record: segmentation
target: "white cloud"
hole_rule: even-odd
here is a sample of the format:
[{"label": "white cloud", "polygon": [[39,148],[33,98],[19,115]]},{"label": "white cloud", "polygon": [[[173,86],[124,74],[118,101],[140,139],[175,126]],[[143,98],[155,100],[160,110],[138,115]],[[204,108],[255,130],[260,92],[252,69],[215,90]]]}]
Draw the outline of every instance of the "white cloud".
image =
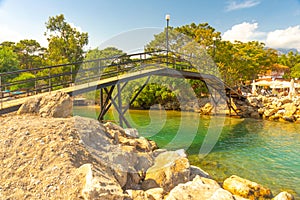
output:
[{"label": "white cloud", "polygon": [[225,10],[229,12],[230,11],[242,9],[253,7],[261,3],[260,2],[259,0],[247,0],[240,2],[235,1],[233,0],[229,0],[231,1],[227,1],[227,5],[228,4],[225,9]]},{"label": "white cloud", "polygon": [[268,32],[262,32],[258,31],[259,25],[258,27],[258,23],[253,23],[243,22],[243,23],[235,25],[229,30],[228,30],[222,35],[222,39],[225,40],[233,42],[236,41],[246,42],[253,41],[258,41],[263,42],[265,43],[267,47],[274,48],[285,48],[289,49],[292,48],[296,48],[299,52],[300,50],[300,25],[295,26],[284,29],[276,30]]},{"label": "white cloud", "polygon": [[223,40],[227,40],[233,42],[237,40],[237,41],[246,42],[255,40],[262,41],[262,38],[266,36],[266,33],[261,32],[257,31],[258,27],[258,23],[253,23],[243,22],[243,23],[235,25],[229,30],[225,32],[224,31],[223,37],[222,35]]},{"label": "white cloud", "polygon": [[74,23],[70,22],[70,24],[68,21],[68,23],[71,27],[76,29],[77,31],[82,32],[83,32],[82,28],[80,26],[76,26]]},{"label": "white cloud", "polygon": [[292,27],[288,27],[287,29],[280,30],[276,30],[268,33],[266,40],[266,46],[268,46],[274,48],[294,48],[298,49],[299,52],[300,50],[300,25]]},{"label": "white cloud", "polygon": [[20,34],[16,31],[12,30],[7,27],[2,25],[1,27],[0,25],[0,43],[2,43],[4,41],[8,41],[17,42],[22,39],[24,39],[21,34]]}]

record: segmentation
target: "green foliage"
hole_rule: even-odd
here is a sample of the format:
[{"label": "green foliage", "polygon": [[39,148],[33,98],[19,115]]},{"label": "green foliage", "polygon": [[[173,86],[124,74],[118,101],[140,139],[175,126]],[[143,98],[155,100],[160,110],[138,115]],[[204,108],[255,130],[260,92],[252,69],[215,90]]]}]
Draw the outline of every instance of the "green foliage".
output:
[{"label": "green foliage", "polygon": [[63,14],[54,17],[50,17],[46,25],[47,31],[45,34],[49,43],[47,54],[47,58],[51,65],[57,64],[68,63],[72,63],[82,61],[84,57],[83,52],[84,54],[83,47],[88,44],[88,33],[82,33],[72,26],[66,22]]},{"label": "green foliage", "polygon": [[300,62],[300,55],[299,53],[289,52],[288,54],[284,54],[278,57],[278,63],[289,67],[290,69],[290,74],[289,72],[285,72],[284,78],[296,78],[298,75],[298,66]]},{"label": "green foliage", "polygon": [[227,41],[218,41],[216,49],[215,61],[219,68],[223,80],[228,84],[233,86],[234,85],[240,84],[241,81],[252,80],[256,78],[259,73],[262,73],[269,69],[277,60],[277,52],[272,49],[265,49],[265,44],[255,41],[245,43],[237,41],[234,43]]},{"label": "green foliage", "polygon": [[[80,67],[84,70],[89,70],[84,72],[84,74],[80,73],[79,75],[82,79],[83,77],[87,77],[91,78],[94,77],[98,79],[100,74],[102,73],[106,73],[115,72],[119,69],[120,69],[125,66],[117,65],[119,63],[125,62],[127,58],[125,53],[121,50],[118,49],[114,47],[108,47],[100,51],[98,48],[97,48],[90,50],[87,52],[84,60],[87,61],[89,60],[103,59],[103,60],[99,60],[98,62],[94,62],[86,63]],[[109,59],[104,59],[102,58],[107,58]]]},{"label": "green foliage", "polygon": [[[152,84],[148,84],[138,96],[135,101],[134,100],[133,106],[138,108],[149,109],[152,105],[156,104],[165,105],[166,103],[176,101],[176,95],[170,90],[165,86],[160,85],[155,83],[150,83]],[[137,90],[136,90],[135,93],[139,91]]]},{"label": "green foliage", "polygon": [[[12,79],[10,82],[14,84],[14,85],[13,84],[10,88],[11,91],[22,90],[31,89],[35,87],[35,75],[32,74],[27,72],[23,72],[25,73],[22,73],[18,76]],[[21,82],[23,81],[27,80],[29,81],[27,82],[23,83]],[[32,79],[31,81],[28,80]],[[19,82],[20,82],[22,83],[18,83]],[[13,83],[17,83],[15,84]]]},{"label": "green foliage", "polygon": [[45,48],[42,48],[39,43],[35,40],[30,39],[32,40],[25,39],[18,42],[15,47],[15,50],[18,54],[19,59],[20,63],[20,68],[25,69],[39,68],[40,67],[43,65],[43,55],[44,57]]},{"label": "green foliage", "polygon": [[291,72],[291,76],[292,78],[296,78],[300,79],[300,62],[298,63],[293,67],[292,66]]},{"label": "green foliage", "polygon": [[[19,65],[18,57],[16,53],[15,53],[11,47],[4,46],[0,46],[0,73],[10,72],[15,71],[19,69],[18,65]],[[13,78],[13,76],[5,76],[7,77],[2,77],[2,83],[6,82],[9,79]]]}]

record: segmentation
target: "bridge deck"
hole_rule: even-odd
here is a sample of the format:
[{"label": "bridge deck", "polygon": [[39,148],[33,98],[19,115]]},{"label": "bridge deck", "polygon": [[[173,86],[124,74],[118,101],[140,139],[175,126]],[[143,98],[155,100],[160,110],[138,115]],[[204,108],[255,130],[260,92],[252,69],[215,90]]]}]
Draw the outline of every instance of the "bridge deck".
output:
[{"label": "bridge deck", "polygon": [[[151,75],[158,74],[166,69],[161,68],[157,68],[155,69],[150,69],[133,72],[129,74],[120,75],[115,77],[108,78],[83,84],[73,86],[61,89],[55,91],[53,92],[60,91],[65,92],[72,96],[95,90],[96,89],[103,88],[109,86],[114,85],[119,82],[120,83],[140,78]],[[0,114],[6,113],[8,112],[15,111],[25,102],[29,99],[34,98],[36,98],[44,95],[51,94],[51,92],[44,92],[46,93],[41,93],[39,94],[21,98],[6,101],[0,102]]]}]

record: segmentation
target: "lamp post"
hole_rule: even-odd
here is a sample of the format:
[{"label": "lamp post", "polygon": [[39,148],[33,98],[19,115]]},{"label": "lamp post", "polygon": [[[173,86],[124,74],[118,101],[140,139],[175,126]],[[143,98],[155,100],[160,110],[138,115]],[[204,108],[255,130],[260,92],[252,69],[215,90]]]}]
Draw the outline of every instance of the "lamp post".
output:
[{"label": "lamp post", "polygon": [[167,23],[166,32],[166,46],[167,54],[168,56],[169,48],[169,43],[168,32],[169,26],[170,16],[168,13],[165,17]]}]

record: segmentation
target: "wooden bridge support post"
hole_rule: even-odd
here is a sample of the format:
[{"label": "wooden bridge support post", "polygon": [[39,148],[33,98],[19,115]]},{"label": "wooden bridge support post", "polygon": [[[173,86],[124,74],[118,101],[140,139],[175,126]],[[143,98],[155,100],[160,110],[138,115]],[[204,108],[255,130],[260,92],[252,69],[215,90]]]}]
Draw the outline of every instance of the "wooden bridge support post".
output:
[{"label": "wooden bridge support post", "polygon": [[232,105],[231,98],[231,91],[229,94],[229,104],[228,102],[229,106],[228,104],[229,112],[229,116],[231,116],[231,109]]},{"label": "wooden bridge support post", "polygon": [[[111,86],[110,90],[106,89],[108,88],[100,89],[100,113],[98,117],[98,120],[103,122],[104,116],[108,111],[110,109],[111,105],[113,105],[117,111],[119,116],[119,123],[122,128],[124,125],[124,124],[129,128],[131,127],[129,123],[124,116],[125,112],[123,112],[122,107],[122,100],[121,93],[124,88],[127,84],[128,82],[125,83],[121,88],[120,84],[117,84],[117,93],[113,98],[112,95],[113,91],[116,85]],[[103,89],[106,92],[107,96],[104,101]],[[117,100],[118,102],[115,101]]]},{"label": "wooden bridge support post", "polygon": [[120,84],[117,84],[117,89],[118,105],[118,110],[120,111],[119,114],[119,123],[122,128],[123,126],[123,122],[122,118],[121,114],[122,115],[124,116],[122,110],[122,102],[121,93]]}]

